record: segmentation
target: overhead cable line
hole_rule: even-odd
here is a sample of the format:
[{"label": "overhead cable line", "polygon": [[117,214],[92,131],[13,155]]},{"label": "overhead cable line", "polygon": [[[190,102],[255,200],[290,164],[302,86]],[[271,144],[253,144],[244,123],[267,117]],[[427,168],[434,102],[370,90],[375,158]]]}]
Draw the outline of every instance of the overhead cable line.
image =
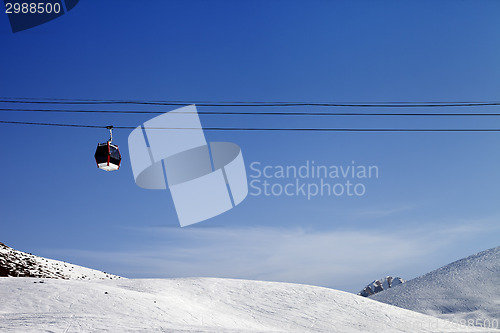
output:
[{"label": "overhead cable line", "polygon": [[[442,129],[396,128],[264,128],[242,127],[204,127],[203,130],[216,131],[291,131],[314,132],[500,132],[500,129],[470,129],[464,128],[460,129],[446,128]],[[34,125],[46,126],[69,127],[92,128],[108,128],[108,126],[77,124],[46,123],[36,122],[31,122],[9,121],[0,120],[0,123],[7,124]],[[201,128],[179,128],[157,127],[147,127],[144,129],[173,129],[198,130]],[[138,126],[114,126],[113,129],[134,129]]]},{"label": "overhead cable line", "polygon": [[[280,116],[500,116],[500,113],[378,113],[356,112],[268,112],[264,111],[248,112],[236,112],[214,111],[181,112],[173,110],[168,113],[173,113],[192,114],[196,113],[204,115],[235,115]],[[121,110],[73,110],[69,109],[65,110],[57,109],[30,109],[8,108],[0,108],[0,112],[24,112],[47,113],[90,113],[113,114],[163,114],[163,111],[143,111]]]},{"label": "overhead cable line", "polygon": [[[163,100],[149,101],[150,102],[166,102],[190,104],[206,103],[235,104],[261,103],[268,104],[274,104],[293,103],[297,104],[308,103],[303,101],[242,101],[219,101],[197,100],[199,101],[191,100],[171,100],[167,101]],[[10,97],[0,96],[0,100],[11,100],[44,101],[72,101],[113,102],[121,101],[134,102],[149,102],[144,100],[130,100],[108,99],[80,99],[76,98],[72,99],[66,98],[44,98],[22,97]],[[500,101],[463,101],[404,101],[372,102],[366,101],[359,104],[400,104],[402,103],[407,104],[454,104],[487,103],[500,103]],[[352,104],[354,103],[345,101],[340,104]],[[332,102],[316,102],[321,104],[330,103],[334,103]]]},{"label": "overhead cable line", "polygon": [[37,100],[33,99],[4,99],[0,99],[0,103],[29,104],[77,105],[109,105],[113,104],[120,105],[145,105],[168,106],[183,106],[193,104],[202,107],[285,107],[300,106],[323,107],[376,107],[399,108],[422,107],[450,107],[499,106],[500,102],[431,102],[427,103],[413,102],[392,102],[370,103],[325,103],[303,102],[207,102],[185,101],[145,101],[123,100],[71,100],[53,99],[55,100],[41,99]]},{"label": "overhead cable line", "polygon": [[89,128],[107,128],[107,126],[95,125],[75,124],[69,124],[51,123],[31,122],[12,121],[8,121],[0,120],[0,123],[5,124],[10,124],[31,125],[51,126],[60,127],[68,127]]}]

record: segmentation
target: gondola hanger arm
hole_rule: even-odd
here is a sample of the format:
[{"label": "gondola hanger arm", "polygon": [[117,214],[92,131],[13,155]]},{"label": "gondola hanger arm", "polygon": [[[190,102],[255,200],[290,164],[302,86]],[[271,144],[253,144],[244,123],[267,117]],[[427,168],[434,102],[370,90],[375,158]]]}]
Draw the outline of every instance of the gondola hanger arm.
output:
[{"label": "gondola hanger arm", "polygon": [[113,142],[112,141],[112,131],[113,127],[114,126],[110,125],[105,128],[109,129],[110,133],[110,136],[109,143]]}]

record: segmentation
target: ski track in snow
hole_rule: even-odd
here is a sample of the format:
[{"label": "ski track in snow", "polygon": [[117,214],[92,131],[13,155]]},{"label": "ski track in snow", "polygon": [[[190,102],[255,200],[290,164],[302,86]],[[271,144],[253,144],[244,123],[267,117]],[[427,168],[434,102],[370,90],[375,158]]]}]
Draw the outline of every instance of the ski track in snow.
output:
[{"label": "ski track in snow", "polygon": [[385,304],[345,292],[313,286],[284,283],[209,278],[167,279],[77,280],[65,280],[9,277],[0,279],[0,332],[175,332],[219,332],[226,333],[243,332],[378,332],[489,332],[478,328],[462,327],[440,319]]}]

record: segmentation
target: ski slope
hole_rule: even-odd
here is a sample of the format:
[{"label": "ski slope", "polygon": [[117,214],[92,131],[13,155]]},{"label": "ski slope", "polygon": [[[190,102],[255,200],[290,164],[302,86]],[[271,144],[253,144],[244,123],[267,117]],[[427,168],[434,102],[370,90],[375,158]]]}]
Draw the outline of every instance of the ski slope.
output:
[{"label": "ski slope", "polygon": [[354,332],[488,332],[478,328],[461,327],[440,319],[385,304],[352,294],[325,288],[295,284],[208,278],[171,279],[72,280],[4,277],[0,279],[0,332],[175,332]]},{"label": "ski slope", "polygon": [[500,247],[496,247],[457,261],[417,278],[411,280],[395,288],[390,289],[372,296],[369,298],[385,303],[458,322],[464,320],[476,323],[482,326],[486,326],[496,320],[495,327],[500,327]]}]

